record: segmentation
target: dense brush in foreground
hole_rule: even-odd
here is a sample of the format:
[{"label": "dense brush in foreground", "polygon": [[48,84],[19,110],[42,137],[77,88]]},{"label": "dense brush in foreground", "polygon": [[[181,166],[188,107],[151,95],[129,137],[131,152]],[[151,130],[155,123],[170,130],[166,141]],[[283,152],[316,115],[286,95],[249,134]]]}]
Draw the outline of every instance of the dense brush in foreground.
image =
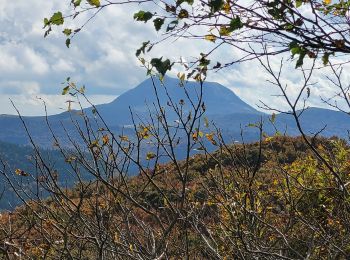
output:
[{"label": "dense brush in foreground", "polygon": [[350,179],[350,146],[338,139],[314,139],[313,144],[327,164],[309,150],[301,138],[275,137],[255,144],[222,146],[216,152],[193,156],[190,160],[159,165],[155,169],[143,170],[135,177],[116,176],[110,179],[98,178],[92,182],[77,185],[74,189],[54,192],[49,199],[29,202],[10,213],[3,213],[0,218],[0,257],[10,259],[17,255],[27,259],[225,259],[350,259],[350,197],[346,189]]}]

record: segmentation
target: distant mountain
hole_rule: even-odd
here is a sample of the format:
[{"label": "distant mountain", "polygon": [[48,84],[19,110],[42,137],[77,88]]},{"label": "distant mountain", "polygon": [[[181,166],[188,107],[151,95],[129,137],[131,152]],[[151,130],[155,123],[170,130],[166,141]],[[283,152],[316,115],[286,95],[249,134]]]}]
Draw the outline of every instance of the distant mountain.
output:
[{"label": "distant mountain", "polygon": [[[160,104],[166,109],[169,120],[176,120],[177,118],[168,103],[167,93],[175,104],[179,105],[181,99],[184,103],[183,110],[189,110],[190,102],[184,91],[186,88],[189,97],[196,103],[200,89],[199,82],[187,82],[184,87],[179,85],[178,79],[165,77],[164,83],[165,89],[157,78],[154,87],[151,79],[147,79],[137,86],[121,95],[110,103],[96,106],[99,112],[114,132],[118,132],[126,125],[131,125],[130,108],[136,116],[135,119],[139,118],[144,119],[148,117],[150,111],[154,111],[154,105],[157,101],[155,93],[156,88]],[[217,83],[211,82],[205,82],[203,88],[203,99],[206,109],[206,117],[215,122],[229,139],[240,139],[241,129],[244,129],[245,141],[253,141],[258,138],[257,131],[246,125],[262,120],[265,121],[265,132],[273,133],[274,129],[268,121],[269,115],[258,111],[243,101],[229,89]],[[306,133],[311,134],[325,128],[321,135],[328,136],[336,135],[340,137],[346,137],[350,128],[350,117],[343,113],[331,110],[318,108],[310,108],[305,111],[301,117],[301,121]],[[18,144],[29,144],[29,140],[21,122],[17,116],[0,115],[0,140]],[[68,144],[67,133],[72,137],[77,138],[78,134],[72,122],[72,118],[79,123],[83,123],[77,111],[73,111],[47,117],[48,121],[57,136],[63,143]],[[23,117],[35,142],[44,147],[52,147],[52,136],[47,126],[45,117]],[[285,132],[290,135],[299,135],[298,130],[292,117],[285,114],[281,114],[276,117],[276,125],[281,132]],[[83,110],[93,119],[93,108],[88,108]]]},{"label": "distant mountain", "polygon": [[[19,169],[34,176],[39,173],[38,172],[36,163],[34,159],[34,152],[32,147],[8,143],[0,141],[0,160],[1,164],[0,179],[0,211],[6,209],[12,209],[18,205],[22,204],[22,201],[16,196],[8,182],[7,178],[3,175],[6,171],[7,176],[16,188],[19,184],[26,189],[26,191],[30,190],[34,191],[37,187],[37,183],[35,179],[30,176],[20,176],[15,174],[15,170]],[[63,186],[72,187],[76,179],[74,175],[70,174],[70,166],[67,164],[59,151],[41,149],[41,155],[45,160],[48,167],[57,171],[58,173],[58,182]],[[3,166],[5,166],[5,171],[3,172]],[[19,188],[17,192],[21,192]]]},{"label": "distant mountain", "polygon": [[[311,107],[306,110],[300,117],[302,127],[307,133],[314,134],[321,130],[322,130],[321,135],[326,137],[335,136],[341,137],[347,139],[349,135],[348,131],[350,130],[350,115],[342,112],[321,108]],[[289,125],[291,129],[296,129],[295,123],[294,119],[287,115],[279,115],[278,117],[280,122],[278,123],[283,124],[285,121],[285,125]],[[297,134],[294,130],[292,134],[294,135]]]},{"label": "distant mountain", "polygon": [[[18,116],[12,115],[0,115],[0,125],[1,129],[0,134],[0,141],[18,144],[23,145],[30,145],[30,141],[28,137],[29,132],[36,144],[42,147],[52,147],[53,142],[53,138],[48,126],[46,118],[44,116],[24,117],[22,118],[26,125],[28,130],[28,133],[24,127],[22,121]],[[50,116],[47,118],[58,139],[63,141],[67,141],[67,133],[73,136],[77,135],[74,125],[72,123],[72,119],[79,118],[73,113],[63,113],[58,115]],[[64,130],[62,126],[66,126]]]},{"label": "distant mountain", "polygon": [[[350,128],[350,116],[342,112],[321,108],[311,107],[304,110],[299,119],[304,133],[311,136],[317,133],[321,136],[328,137],[337,136],[348,140]],[[248,127],[249,124],[259,122],[262,120],[264,124],[264,131],[269,134],[273,134],[276,130],[271,124],[269,120],[271,116],[266,114],[257,116],[255,115],[233,114],[218,116],[214,119],[217,126],[223,129],[227,136],[236,139],[240,134],[242,128],[244,131],[244,136],[246,141],[251,141],[256,140],[258,131]],[[297,127],[295,120],[292,115],[284,114],[276,114],[275,126],[280,133],[292,136],[298,136],[300,133]]]},{"label": "distant mountain", "polygon": [[[180,99],[184,101],[184,108],[188,110],[190,105],[190,101],[185,93],[184,88],[188,91],[188,95],[193,101],[198,103],[198,98],[201,89],[199,83],[191,81],[186,83],[185,87],[179,86],[179,80],[174,78],[165,77],[164,82],[165,87],[161,85],[159,80],[155,78],[154,87],[152,80],[148,79],[144,81],[136,87],[124,93],[110,103],[97,106],[98,110],[105,119],[112,125],[125,125],[131,123],[129,106],[135,114],[142,115],[147,115],[149,109],[153,110],[153,104],[157,104],[157,99],[155,93],[156,89],[158,97],[162,106],[167,107],[168,94],[174,103],[179,104]],[[244,102],[229,89],[215,82],[205,82],[203,88],[203,95],[202,99],[205,105],[207,115],[215,115],[244,114],[260,115],[263,114]]]}]

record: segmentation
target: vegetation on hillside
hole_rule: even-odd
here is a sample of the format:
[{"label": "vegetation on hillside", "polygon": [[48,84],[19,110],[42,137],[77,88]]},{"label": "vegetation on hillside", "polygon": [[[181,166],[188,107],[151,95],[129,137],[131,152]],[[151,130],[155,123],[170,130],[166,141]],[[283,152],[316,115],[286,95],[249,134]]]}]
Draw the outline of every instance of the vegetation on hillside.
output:
[{"label": "vegetation on hillside", "polygon": [[[340,190],[329,172],[300,138],[274,137],[259,143],[244,145],[240,144],[223,147],[211,154],[196,155],[190,159],[188,165],[183,161],[176,165],[172,163],[161,165],[152,172],[124,179],[124,184],[119,178],[110,179],[108,183],[96,181],[79,185],[64,193],[39,202],[32,201],[11,213],[1,214],[0,240],[4,241],[3,254],[11,259],[16,253],[31,259],[98,259],[183,259],[234,259],[238,258],[285,259],[346,259],[350,257],[349,210],[349,195]],[[342,140],[333,138],[312,140],[322,151],[322,155],[331,161],[346,182],[350,182],[350,147]],[[186,199],[181,198],[182,183],[176,167],[187,168]]]}]

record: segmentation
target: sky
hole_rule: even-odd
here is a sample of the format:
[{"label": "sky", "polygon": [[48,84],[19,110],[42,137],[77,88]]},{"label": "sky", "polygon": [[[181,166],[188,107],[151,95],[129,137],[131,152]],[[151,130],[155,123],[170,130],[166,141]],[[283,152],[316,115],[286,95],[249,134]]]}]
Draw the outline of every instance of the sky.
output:
[{"label": "sky", "polygon": [[[59,9],[65,12],[70,0],[22,0],[10,1],[0,0],[0,114],[12,114],[16,113],[10,102],[11,99],[22,115],[43,115],[45,111],[43,105],[44,99],[49,114],[54,114],[62,112],[67,109],[66,101],[67,97],[60,94],[63,88],[61,84],[68,76],[79,85],[86,85],[87,95],[94,104],[108,103],[124,92],[146,79],[146,72],[135,56],[135,52],[141,45],[143,41],[160,37],[149,24],[140,23],[133,20],[133,13],[141,8],[137,6],[117,6],[109,7],[101,13],[74,38],[69,49],[64,44],[65,39],[62,33],[63,27],[54,30],[49,37],[44,38],[43,19]],[[270,105],[287,109],[286,104],[280,99],[275,96],[278,92],[267,80],[266,72],[254,61],[233,66],[218,73],[211,73],[208,80],[218,82],[231,89],[246,102],[255,107],[261,100]],[[180,56],[185,59],[198,55],[198,50],[204,50],[211,47],[210,42],[181,40],[169,41],[156,47],[153,51],[154,55],[178,60]],[[325,77],[325,71],[319,71],[317,75],[310,100],[310,106],[322,106],[319,96],[330,96],[334,91]],[[284,80],[289,87],[290,94],[295,96],[301,81],[301,74],[295,71],[290,63],[286,68]],[[235,50],[225,47],[214,53],[214,58],[232,57],[236,55]],[[280,63],[278,57],[272,61],[276,66]]]}]

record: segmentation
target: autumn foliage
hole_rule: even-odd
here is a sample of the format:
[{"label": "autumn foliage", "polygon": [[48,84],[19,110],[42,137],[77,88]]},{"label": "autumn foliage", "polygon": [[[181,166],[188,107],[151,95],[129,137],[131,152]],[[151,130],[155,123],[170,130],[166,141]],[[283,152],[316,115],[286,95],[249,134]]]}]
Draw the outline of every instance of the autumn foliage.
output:
[{"label": "autumn foliage", "polygon": [[[0,239],[3,243],[3,256],[23,255],[27,258],[48,258],[95,259],[101,257],[108,259],[151,259],[156,256],[165,258],[216,259],[229,259],[258,257],[264,259],[325,259],[345,259],[350,256],[349,225],[349,195],[340,189],[330,173],[305,145],[301,138],[275,137],[261,143],[223,146],[215,152],[190,158],[188,166],[185,162],[163,164],[154,169],[126,179],[124,184],[117,178],[107,184],[100,180],[77,186],[61,195],[55,195],[43,201],[32,201],[10,213],[2,213]],[[334,139],[315,139],[314,142],[325,158],[331,162],[346,183],[350,182],[350,148],[343,140]],[[182,186],[177,167],[188,167],[185,198],[181,194]]]}]

